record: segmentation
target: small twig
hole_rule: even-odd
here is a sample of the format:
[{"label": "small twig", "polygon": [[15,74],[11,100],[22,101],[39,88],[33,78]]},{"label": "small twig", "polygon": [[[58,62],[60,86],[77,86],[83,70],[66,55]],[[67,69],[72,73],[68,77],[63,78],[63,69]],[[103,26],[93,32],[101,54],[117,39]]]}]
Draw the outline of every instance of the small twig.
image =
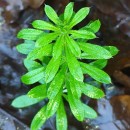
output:
[{"label": "small twig", "polygon": [[115,27],[115,29],[117,29],[123,24],[130,20],[130,17],[126,17],[126,18],[121,20]]},{"label": "small twig", "polygon": [[130,13],[130,10],[126,4],[124,4],[123,0],[120,0],[120,2],[125,10],[129,13]]}]

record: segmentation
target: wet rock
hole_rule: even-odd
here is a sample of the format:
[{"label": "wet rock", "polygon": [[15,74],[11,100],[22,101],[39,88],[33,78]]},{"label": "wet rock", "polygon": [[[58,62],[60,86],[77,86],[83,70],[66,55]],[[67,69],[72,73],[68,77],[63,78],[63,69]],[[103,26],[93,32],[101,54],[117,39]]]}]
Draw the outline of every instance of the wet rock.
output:
[{"label": "wet rock", "polygon": [[[129,121],[130,115],[130,102],[129,104],[130,100],[130,96],[128,95],[121,95],[119,96],[115,96],[111,98],[111,104],[112,104],[115,115],[116,118],[120,120],[124,120],[127,124],[130,124],[130,119]],[[130,128],[130,125],[126,126],[126,127]]]},{"label": "wet rock", "polygon": [[130,77],[130,64],[126,64],[124,67],[124,69],[123,67],[121,71],[126,75],[129,77]]},{"label": "wet rock", "polygon": [[130,88],[130,77],[129,77],[122,72],[120,71],[115,71],[113,75],[113,77],[114,77],[116,81],[125,86]]},{"label": "wet rock", "polygon": [[13,23],[18,17],[19,12],[24,9],[24,6],[22,0],[6,0],[6,6],[3,7],[4,11],[4,13],[3,14],[7,23]]},{"label": "wet rock", "polygon": [[106,99],[109,99],[116,95],[121,95],[125,93],[125,88],[123,87],[119,87],[119,83],[118,85],[112,84],[103,84],[104,92],[105,90],[105,95]]},{"label": "wet rock", "polygon": [[[128,64],[127,64],[120,70],[116,70],[114,71],[112,76],[113,78],[112,77],[113,81],[113,82],[117,87],[115,88],[118,88],[121,93],[121,91],[124,92],[119,94],[119,93],[116,95],[129,94],[130,94],[130,65]],[[114,92],[119,92],[117,90]]]},{"label": "wet rock", "polygon": [[6,112],[0,108],[0,129],[3,130],[30,130],[26,125],[22,123],[18,120],[10,115]]},{"label": "wet rock", "polygon": [[10,101],[14,98],[13,94],[8,93],[4,94],[5,93],[0,91],[0,105],[5,105],[9,104]]},{"label": "wet rock", "polygon": [[[30,7],[34,8],[38,8],[39,7],[43,4],[45,0],[36,0],[38,1],[34,0],[29,0],[28,2]],[[27,0],[23,0],[25,1]]]},{"label": "wet rock", "polygon": [[[106,14],[113,15],[118,12],[118,11],[123,9],[123,7],[121,3],[121,0],[117,0],[113,1],[109,0],[106,0],[104,4],[103,0],[99,0],[95,1],[96,0],[92,0],[88,2],[90,2],[90,3],[95,5],[100,11]],[[127,4],[128,3],[130,2],[127,0]]]},{"label": "wet rock", "polygon": [[7,23],[11,24],[18,20],[19,14],[20,12],[24,10],[28,7],[35,8],[35,9],[40,7],[44,2],[46,0],[36,0],[38,1],[34,0],[6,0],[3,2],[4,1],[0,1],[0,5],[4,5],[5,6],[0,6],[4,11],[5,12],[1,14],[4,16],[4,17]]},{"label": "wet rock", "polygon": [[[128,120],[129,120],[130,112],[129,111],[130,107],[129,109],[130,104],[128,107],[128,102],[130,97],[123,97],[123,95],[120,101],[120,98],[116,98],[115,95],[110,101],[106,99],[105,98],[97,101],[97,107],[95,108],[98,114],[98,117],[95,119],[94,120],[86,119],[83,124],[85,130],[109,130],[107,129],[116,130],[129,130],[130,126]],[[124,106],[126,111],[123,111]],[[125,114],[123,113],[126,112]]]}]

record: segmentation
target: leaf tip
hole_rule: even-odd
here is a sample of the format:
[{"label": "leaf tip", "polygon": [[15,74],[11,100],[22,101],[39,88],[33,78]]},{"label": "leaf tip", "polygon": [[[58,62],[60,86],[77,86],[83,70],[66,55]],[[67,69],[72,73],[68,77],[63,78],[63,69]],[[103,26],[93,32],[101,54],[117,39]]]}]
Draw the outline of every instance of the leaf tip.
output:
[{"label": "leaf tip", "polygon": [[22,30],[17,33],[17,38],[22,39],[21,33],[22,35]]}]

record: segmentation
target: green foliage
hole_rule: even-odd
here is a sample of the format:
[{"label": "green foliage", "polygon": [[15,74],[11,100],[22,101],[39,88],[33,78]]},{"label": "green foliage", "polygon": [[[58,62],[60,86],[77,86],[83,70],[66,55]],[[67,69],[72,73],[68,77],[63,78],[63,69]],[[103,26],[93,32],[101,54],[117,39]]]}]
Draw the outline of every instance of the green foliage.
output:
[{"label": "green foliage", "polygon": [[79,45],[82,51],[84,51],[84,53],[82,53],[82,58],[87,59],[110,59],[112,56],[110,52],[104,48],[100,46],[91,44],[89,43],[78,42]]},{"label": "green foliage", "polygon": [[99,20],[94,20],[96,21],[92,21],[89,23],[84,27],[82,29],[88,30],[93,32],[94,33],[98,32],[100,28],[101,24]]},{"label": "green foliage", "polygon": [[42,128],[42,126],[45,122],[47,120],[46,111],[46,106],[44,106],[44,107],[39,110],[39,111],[34,117],[31,124],[31,130],[38,130],[41,126]]},{"label": "green foliage", "polygon": [[13,106],[17,108],[22,108],[27,107],[31,105],[35,104],[41,101],[42,99],[35,98],[31,98],[27,95],[24,95],[20,96],[14,100],[13,99],[12,106]]},{"label": "green foliage", "polygon": [[23,75],[21,79],[23,83],[28,84],[32,84],[37,82],[41,79],[45,77],[45,71],[44,73],[45,68],[44,67],[40,67],[40,68],[30,71],[24,75]]},{"label": "green foliage", "polygon": [[44,84],[37,86],[33,88],[29,91],[27,95],[31,98],[33,98],[42,99],[47,98],[47,86]]},{"label": "green foliage", "polygon": [[18,33],[17,37],[20,39],[32,40],[36,40],[42,33],[43,35],[43,31],[38,30],[34,29],[23,29]]},{"label": "green foliage", "polygon": [[64,106],[62,99],[59,106],[59,107],[56,114],[56,124],[57,130],[67,130],[67,118]]},{"label": "green foliage", "polygon": [[102,70],[99,69],[94,66],[88,64],[82,63],[80,63],[83,73],[86,74],[90,75],[92,78],[99,82],[109,84],[107,83],[111,83],[111,79],[110,79],[109,75]]},{"label": "green foliage", "polygon": [[17,45],[17,51],[23,54],[29,54],[35,47],[35,42],[26,40],[23,44]]},{"label": "green foliage", "polygon": [[[18,33],[17,37],[25,40],[25,42],[17,46],[17,50],[21,53],[27,55],[27,58],[24,60],[24,64],[28,71],[21,79],[23,83],[28,84],[33,84],[37,82],[40,84],[33,88],[25,95],[19,97],[15,99],[11,104],[15,107],[20,108],[35,104],[45,99],[45,97],[48,101],[44,107],[36,114],[31,124],[31,130],[37,130],[45,123],[47,119],[54,115],[56,112],[56,124],[57,130],[67,130],[67,118],[64,105],[64,99],[68,102],[71,110],[73,114],[77,120],[82,121],[86,118],[92,119],[97,117],[97,113],[91,108],[82,102],[81,99],[82,93],[91,98],[98,99],[104,97],[104,92],[99,88],[95,85],[88,83],[84,83],[84,78],[83,74],[87,74],[95,80],[100,83],[112,83],[109,75],[102,70],[107,64],[107,60],[111,58],[118,53],[118,49],[113,46],[101,46],[93,44],[89,40],[96,38],[95,34],[99,29],[101,25],[99,20],[92,21],[85,26],[78,30],[74,30],[73,27],[84,19],[88,14],[91,9],[87,7],[80,9],[76,14],[73,10],[74,5],[72,2],[67,5],[63,14],[59,17],[52,7],[45,5],[45,12],[51,22],[47,22],[42,20],[35,20],[32,24],[33,28],[23,29]],[[83,59],[86,59],[87,63],[82,62]]]}]

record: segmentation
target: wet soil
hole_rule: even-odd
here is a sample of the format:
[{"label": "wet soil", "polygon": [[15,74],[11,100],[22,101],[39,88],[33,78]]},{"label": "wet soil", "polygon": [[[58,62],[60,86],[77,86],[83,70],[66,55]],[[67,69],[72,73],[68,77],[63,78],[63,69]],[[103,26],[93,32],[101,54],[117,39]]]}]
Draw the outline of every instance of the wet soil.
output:
[{"label": "wet soil", "polygon": [[[82,123],[75,120],[67,107],[68,114],[69,126],[68,130],[126,130],[130,130],[130,66],[130,4],[130,0],[114,0],[116,1],[108,0],[72,0],[75,1],[75,10],[85,6],[91,6],[91,12],[87,18],[81,23],[77,27],[81,27],[91,20],[100,19],[102,23],[101,30],[96,34],[99,38],[94,41],[101,45],[113,45],[117,47],[120,51],[117,56],[110,60],[105,70],[109,73],[112,78],[113,83],[108,85],[103,84],[102,87],[106,94],[105,98],[98,100],[98,101],[90,99],[89,101],[87,97],[83,97],[84,101],[95,109],[98,113],[98,118],[94,120],[90,120],[86,119]],[[16,50],[16,45],[23,42],[16,38],[17,32],[22,28],[31,27],[31,22],[35,19],[46,19],[46,16],[44,15],[43,8],[44,4],[48,4],[52,6],[59,14],[62,12],[69,0],[50,0],[52,1],[44,0],[1,0],[0,3],[0,130],[17,130],[19,127],[19,130],[27,130],[34,115],[40,108],[43,104],[38,104],[28,108],[22,109],[14,109],[11,105],[12,100],[16,97],[20,95],[25,94],[32,86],[27,86],[21,83],[20,76],[26,72],[22,62],[24,55],[19,54]],[[48,120],[46,124],[43,126],[42,130],[55,130],[55,121],[54,116],[52,119]]]}]

